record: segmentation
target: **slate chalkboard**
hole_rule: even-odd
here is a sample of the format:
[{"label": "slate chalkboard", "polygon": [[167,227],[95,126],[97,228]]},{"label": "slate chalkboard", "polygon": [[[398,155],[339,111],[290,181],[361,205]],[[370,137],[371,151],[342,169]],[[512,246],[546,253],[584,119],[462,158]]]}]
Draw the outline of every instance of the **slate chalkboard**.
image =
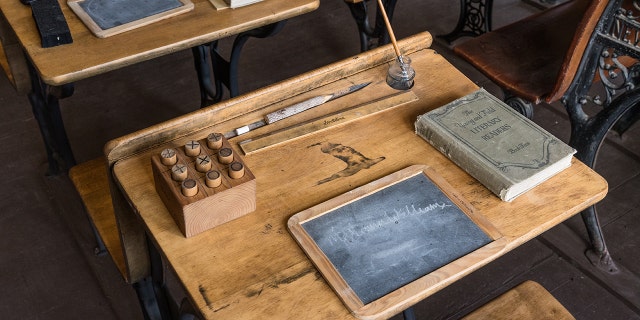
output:
[{"label": "slate chalkboard", "polygon": [[[491,243],[501,235],[483,219],[476,216],[472,207],[438,175],[436,185],[432,179],[437,174],[424,166],[414,166],[379,180],[293,216],[289,222],[289,227],[296,239],[336,290],[342,292],[342,281],[363,305],[367,305],[466,255]],[[344,301],[352,298],[342,297]]]},{"label": "slate chalkboard", "polygon": [[85,10],[102,29],[108,29],[148,17],[160,13],[177,8],[182,5],[178,0],[87,0],[80,2],[80,6]]},{"label": "slate chalkboard", "polygon": [[492,241],[489,237],[428,179],[423,175],[417,175],[364,198],[341,207],[318,218],[301,224],[322,250],[362,301],[367,304],[408,283]]},{"label": "slate chalkboard", "polygon": [[100,37],[104,37],[129,30],[194,9],[190,0],[69,0],[68,3],[71,8],[87,26],[95,34]]}]

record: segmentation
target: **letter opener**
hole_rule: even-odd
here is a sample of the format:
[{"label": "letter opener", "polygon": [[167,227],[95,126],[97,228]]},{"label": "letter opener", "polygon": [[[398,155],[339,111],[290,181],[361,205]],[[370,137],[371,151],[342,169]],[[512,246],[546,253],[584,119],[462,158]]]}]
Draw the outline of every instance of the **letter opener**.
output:
[{"label": "letter opener", "polygon": [[234,137],[248,132],[255,129],[278,121],[310,109],[323,104],[327,102],[349,94],[359,90],[370,84],[372,82],[367,82],[351,86],[349,88],[330,94],[317,96],[304,101],[267,114],[263,119],[235,129],[223,135],[227,138]]}]

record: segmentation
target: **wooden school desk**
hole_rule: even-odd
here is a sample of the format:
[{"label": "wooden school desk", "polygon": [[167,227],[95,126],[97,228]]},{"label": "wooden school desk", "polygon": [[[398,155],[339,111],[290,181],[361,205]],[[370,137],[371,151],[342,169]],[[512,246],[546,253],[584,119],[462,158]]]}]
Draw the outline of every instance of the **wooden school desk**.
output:
[{"label": "wooden school desk", "polygon": [[[112,141],[105,148],[107,162],[111,173],[112,193],[120,225],[139,225],[150,241],[152,259],[158,253],[174,272],[188,294],[196,314],[206,319],[348,319],[353,317],[298,245],[287,230],[287,220],[296,213],[409,166],[419,164],[430,166],[464,196],[507,239],[504,249],[486,256],[449,275],[380,315],[386,318],[407,308],[560,223],[603,198],[607,191],[606,181],[587,166],[574,159],[572,166],[510,203],[502,201],[414,133],[414,123],[417,116],[476,90],[477,86],[430,48],[431,34],[423,33],[399,42],[402,51],[410,56],[416,72],[415,85],[409,92],[400,92],[390,88],[385,81],[389,62],[394,59],[394,50],[387,45],[271,86],[238,97]],[[239,153],[239,142],[249,139],[260,142],[242,158],[255,176],[257,183],[257,208],[254,212],[190,238],[184,238],[154,189],[150,156],[169,146],[178,146],[192,139],[202,139],[212,132],[226,132],[257,120],[267,113],[314,96],[337,91],[351,85],[372,80],[372,85],[350,95],[229,140]],[[361,111],[354,119],[335,112],[389,99],[410,101],[399,106]],[[341,156],[351,159],[350,166],[363,161],[376,163],[347,171],[347,161],[331,154],[341,149]],[[135,258],[129,250],[127,260],[144,264],[144,254]],[[144,235],[126,245],[144,247]],[[323,123],[310,133],[305,130],[309,123]]]},{"label": "wooden school desk", "polygon": [[20,1],[8,0],[0,0],[0,19],[6,20],[0,26],[7,26],[15,34],[29,61],[32,85],[30,99],[43,136],[49,157],[50,171],[65,170],[57,165],[61,163],[67,169],[76,164],[69,146],[60,114],[58,99],[70,96],[73,92],[73,82],[178,51],[208,44],[216,40],[265,27],[275,25],[287,19],[315,10],[319,5],[319,0],[270,0],[237,9],[216,10],[208,0],[193,0],[194,10],[129,31],[105,38],[99,38],[93,35],[85,25],[68,6],[65,0],[59,1],[74,43],[47,48],[42,48],[40,38],[29,6],[23,5]]}]

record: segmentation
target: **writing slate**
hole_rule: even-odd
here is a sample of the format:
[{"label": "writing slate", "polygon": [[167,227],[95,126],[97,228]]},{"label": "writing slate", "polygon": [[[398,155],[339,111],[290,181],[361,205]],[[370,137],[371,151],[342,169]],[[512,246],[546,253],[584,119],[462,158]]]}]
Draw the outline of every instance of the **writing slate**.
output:
[{"label": "writing slate", "polygon": [[68,4],[88,28],[98,37],[106,37],[136,28],[192,10],[194,6],[190,0],[68,0]]},{"label": "writing slate", "polygon": [[386,313],[385,308],[415,302],[415,296],[429,287],[449,278],[455,278],[465,270],[481,263],[486,257],[499,251],[505,242],[501,234],[440,176],[427,166],[416,165],[394,173],[301,212],[290,218],[288,226],[292,234],[342,300],[357,315],[367,317]]},{"label": "writing slate", "polygon": [[302,224],[304,228],[319,246],[365,305],[404,285],[492,241],[488,236],[424,175],[417,175],[364,198],[341,207],[325,215]]},{"label": "writing slate", "polygon": [[177,0],[85,0],[80,2],[80,6],[84,9],[102,29],[108,29],[138,20],[179,7],[183,4]]}]

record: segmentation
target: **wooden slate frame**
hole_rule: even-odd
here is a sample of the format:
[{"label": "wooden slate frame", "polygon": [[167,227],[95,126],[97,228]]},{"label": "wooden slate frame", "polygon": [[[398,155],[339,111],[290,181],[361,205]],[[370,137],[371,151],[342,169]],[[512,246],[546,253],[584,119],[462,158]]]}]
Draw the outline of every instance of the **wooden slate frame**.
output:
[{"label": "wooden slate frame", "polygon": [[[336,197],[296,214],[289,219],[288,224],[289,230],[295,239],[323,275],[326,280],[350,311],[357,317],[361,319],[373,319],[386,318],[398,313],[419,302],[423,292],[436,287],[444,287],[452,279],[458,279],[459,275],[470,269],[479,267],[484,260],[505,249],[507,239],[487,220],[456,190],[432,169],[425,165],[413,165]],[[365,305],[345,280],[327,256],[303,227],[305,223],[331,212],[338,208],[413,177],[423,174],[429,179],[479,227],[492,241],[476,250],[449,263],[399,288]]]},{"label": "wooden slate frame", "polygon": [[87,0],[69,0],[67,3],[80,19],[94,35],[100,38],[103,38],[111,36],[137,28],[168,18],[190,11],[194,9],[194,4],[189,0],[176,0],[182,4],[182,5],[176,8],[152,15],[133,21],[110,28],[104,29],[97,24],[92,17],[81,5],[81,3]]}]

